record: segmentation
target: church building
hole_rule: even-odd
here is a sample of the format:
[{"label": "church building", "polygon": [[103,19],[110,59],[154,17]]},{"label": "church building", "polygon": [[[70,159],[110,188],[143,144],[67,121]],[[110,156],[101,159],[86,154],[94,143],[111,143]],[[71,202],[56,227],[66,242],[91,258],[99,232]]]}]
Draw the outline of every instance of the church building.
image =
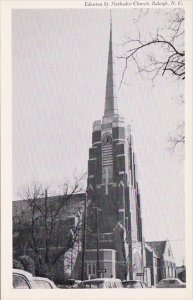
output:
[{"label": "church building", "polygon": [[[130,126],[126,124],[124,119],[119,113],[117,100],[112,39],[112,22],[110,22],[110,30],[108,60],[106,82],[106,92],[104,102],[104,114],[101,120],[94,120],[92,134],[92,145],[89,150],[87,188],[87,192],[68,195],[48,196],[46,192],[38,197],[13,202],[13,259],[16,260],[23,255],[31,256],[41,272],[52,263],[52,272],[48,273],[48,277],[58,283],[64,283],[66,279],[71,278],[82,280],[103,277],[108,278],[112,277],[124,280],[144,280],[148,286],[157,284],[163,278],[175,277],[175,260],[168,240],[148,242],[144,242],[142,227],[140,189],[137,179],[136,163]],[[47,237],[45,230],[45,224],[53,224],[53,212],[55,212],[54,227],[50,227],[50,245],[46,249]],[[45,254],[47,249],[49,259],[45,260]],[[34,231],[37,235],[34,242]]]},{"label": "church building", "polygon": [[108,61],[106,83],[106,94],[105,99],[104,114],[101,120],[94,121],[92,135],[92,146],[89,150],[87,192],[87,198],[90,203],[87,208],[86,226],[85,230],[84,269],[84,279],[100,277],[116,277],[122,279],[143,279],[144,267],[144,256],[141,213],[140,194],[138,182],[136,176],[136,164],[135,155],[133,151],[133,142],[130,127],[125,123],[124,118],[120,116],[118,108],[114,70],[114,62],[112,40],[112,21],[110,27],[110,31]]}]

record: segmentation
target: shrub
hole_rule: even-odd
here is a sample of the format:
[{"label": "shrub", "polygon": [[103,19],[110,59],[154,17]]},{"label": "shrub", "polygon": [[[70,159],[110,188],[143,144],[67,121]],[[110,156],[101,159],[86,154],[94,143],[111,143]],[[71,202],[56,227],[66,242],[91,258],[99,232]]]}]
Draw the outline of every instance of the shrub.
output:
[{"label": "shrub", "polygon": [[35,265],[34,261],[31,257],[24,255],[19,257],[19,261],[20,261],[24,268],[24,270],[29,272],[33,275],[35,275]]},{"label": "shrub", "polygon": [[15,269],[19,269],[24,270],[24,268],[21,262],[15,259],[13,259],[13,268]]}]

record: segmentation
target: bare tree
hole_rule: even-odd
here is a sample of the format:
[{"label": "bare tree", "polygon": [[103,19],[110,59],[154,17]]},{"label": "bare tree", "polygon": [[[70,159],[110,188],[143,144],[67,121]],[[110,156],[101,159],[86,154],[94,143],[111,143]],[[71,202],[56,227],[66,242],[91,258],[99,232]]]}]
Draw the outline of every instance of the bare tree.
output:
[{"label": "bare tree", "polygon": [[[120,85],[127,84],[124,79],[129,65],[130,63],[134,63],[141,77],[150,78],[154,86],[154,81],[159,75],[163,76],[167,75],[178,80],[185,80],[185,57],[184,38],[185,34],[184,29],[184,23],[185,19],[184,14],[184,10],[176,8],[169,11],[165,15],[166,25],[161,29],[157,29],[155,35],[149,34],[149,39],[142,37],[141,34],[142,30],[138,30],[138,35],[134,37],[127,37],[127,41],[123,44],[124,50],[124,54],[118,57],[120,59],[124,61],[124,68],[122,74]],[[177,128],[176,135],[169,137],[170,149],[174,149],[177,145],[185,143],[184,126],[186,125],[182,121]],[[134,21],[137,23],[142,17],[148,13],[148,9],[141,9],[138,16]],[[184,104],[184,101],[180,102]]]},{"label": "bare tree", "polygon": [[[161,30],[157,29],[155,36],[149,35],[149,40],[144,39],[141,35],[140,30],[138,32],[138,36],[134,38],[128,37],[126,42],[122,45],[126,48],[123,56],[118,56],[125,61],[125,66],[122,74],[121,83],[123,83],[124,76],[130,62],[134,62],[136,66],[139,73],[150,73],[153,81],[158,74],[165,75],[165,73],[170,73],[177,78],[184,80],[185,78],[185,61],[184,38],[184,9],[175,9],[165,18],[168,18],[168,24]],[[147,59],[147,64],[142,64],[140,57],[146,55]],[[150,47],[153,53],[149,52]],[[167,34],[164,37],[164,31]],[[148,48],[148,52],[145,52],[147,48]]]},{"label": "bare tree", "polygon": [[[15,244],[20,243],[24,245],[26,251],[35,259],[38,273],[41,274],[46,272],[45,268],[52,268],[62,256],[79,243],[79,236],[81,224],[81,216],[83,208],[83,203],[80,201],[76,201],[74,196],[81,191],[80,183],[81,179],[76,179],[76,180],[69,190],[69,184],[65,184],[63,190],[63,194],[59,196],[54,196],[48,197],[48,189],[43,189],[41,185],[34,185],[33,190],[27,189],[23,202],[23,206],[13,217],[13,226],[15,231],[18,232]],[[70,203],[72,199],[74,203]]]},{"label": "bare tree", "polygon": [[169,149],[173,151],[174,151],[177,145],[184,145],[185,141],[185,132],[184,134],[185,125],[183,121],[182,123],[180,123],[176,129],[176,130],[175,134],[170,136],[168,140],[169,142]]}]

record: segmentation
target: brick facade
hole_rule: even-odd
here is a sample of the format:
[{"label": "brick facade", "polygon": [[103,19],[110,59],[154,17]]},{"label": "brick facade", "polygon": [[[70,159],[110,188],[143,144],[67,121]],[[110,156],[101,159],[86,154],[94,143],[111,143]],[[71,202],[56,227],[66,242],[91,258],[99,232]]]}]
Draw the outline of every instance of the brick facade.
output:
[{"label": "brick facade", "polygon": [[[110,31],[109,51],[106,86],[105,109],[102,121],[98,120],[93,123],[92,142],[92,146],[89,150],[87,191],[87,195],[90,202],[87,212],[87,221],[86,258],[92,250],[96,254],[97,242],[97,230],[98,232],[98,249],[100,254],[108,250],[115,254],[115,269],[108,272],[102,275],[106,277],[110,274],[123,279],[128,278],[132,279],[138,277],[138,274],[143,272],[142,251],[142,228],[140,198],[140,194],[137,180],[135,156],[133,150],[133,142],[130,127],[126,125],[124,119],[119,115],[117,103],[116,91],[114,79],[114,64],[112,50],[112,27]],[[108,270],[106,263],[102,260],[100,263]],[[96,206],[100,211],[96,218]],[[92,262],[97,265],[96,255]],[[114,268],[113,262],[111,260],[111,267]],[[87,278],[91,275],[87,273]]]}]

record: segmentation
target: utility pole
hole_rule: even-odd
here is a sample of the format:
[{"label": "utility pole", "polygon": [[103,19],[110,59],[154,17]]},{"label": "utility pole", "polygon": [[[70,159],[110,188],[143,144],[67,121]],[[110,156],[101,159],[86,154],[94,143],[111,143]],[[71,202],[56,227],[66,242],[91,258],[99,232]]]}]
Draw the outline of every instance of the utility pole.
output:
[{"label": "utility pole", "polygon": [[145,240],[143,236],[142,227],[142,219],[140,215],[140,234],[141,244],[141,248],[142,264],[143,280],[144,282],[146,279],[146,284],[147,282],[147,272],[145,275],[146,267],[146,261],[145,246]]},{"label": "utility pole", "polygon": [[98,218],[98,208],[96,208],[96,216],[97,230],[97,275],[98,273],[97,277],[99,278],[100,277],[99,268],[100,270],[99,255],[99,233]]},{"label": "utility pole", "polygon": [[144,256],[145,252],[144,254],[145,249],[145,245],[143,237],[142,236],[141,247],[142,261],[142,267],[143,279],[144,282],[145,278],[145,272],[144,274],[145,270],[145,265]]},{"label": "utility pole", "polygon": [[84,211],[83,226],[83,234],[82,249],[82,270],[81,279],[83,282],[84,278],[84,274],[85,260],[85,254],[86,238],[86,226],[87,210],[87,194],[88,190],[86,190],[85,198],[84,207]]},{"label": "utility pole", "polygon": [[103,211],[99,208],[95,206],[92,208],[96,210],[96,218],[97,234],[97,276],[99,279],[100,275],[100,271],[99,273],[100,268],[99,255],[99,233],[98,218],[98,213]]}]

